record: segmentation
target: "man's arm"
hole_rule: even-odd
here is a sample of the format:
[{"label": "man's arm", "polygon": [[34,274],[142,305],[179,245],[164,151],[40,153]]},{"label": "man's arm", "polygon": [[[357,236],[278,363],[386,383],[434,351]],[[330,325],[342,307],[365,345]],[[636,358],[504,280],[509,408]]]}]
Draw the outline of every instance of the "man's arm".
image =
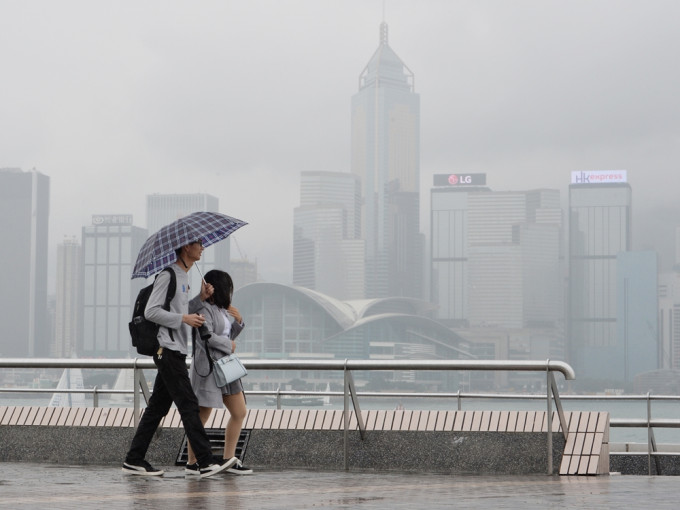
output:
[{"label": "man's arm", "polygon": [[144,314],[145,318],[150,321],[171,329],[179,329],[183,321],[183,315],[179,313],[164,310],[163,306],[165,303],[166,297],[170,282],[171,277],[168,271],[162,271],[157,277],[154,283],[152,292],[149,298]]}]

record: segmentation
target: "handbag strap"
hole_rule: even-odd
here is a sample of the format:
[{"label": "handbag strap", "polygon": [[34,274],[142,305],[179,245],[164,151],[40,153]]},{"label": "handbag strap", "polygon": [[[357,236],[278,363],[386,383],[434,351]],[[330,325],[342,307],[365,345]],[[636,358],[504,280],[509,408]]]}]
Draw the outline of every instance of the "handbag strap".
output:
[{"label": "handbag strap", "polygon": [[[205,344],[205,349],[207,356],[209,364],[209,372],[204,375],[199,373],[197,369],[194,363],[194,370],[199,376],[204,378],[209,376],[213,372],[214,366],[214,360],[210,352],[207,339],[202,339]],[[195,359],[195,348],[197,339],[201,337],[197,333],[197,328],[192,328],[192,355]]]}]

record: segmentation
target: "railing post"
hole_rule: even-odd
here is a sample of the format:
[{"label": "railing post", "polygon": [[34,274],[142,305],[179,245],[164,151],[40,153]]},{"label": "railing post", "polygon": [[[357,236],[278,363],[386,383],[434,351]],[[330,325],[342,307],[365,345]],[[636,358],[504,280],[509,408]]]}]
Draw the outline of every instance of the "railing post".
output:
[{"label": "railing post", "polygon": [[93,389],[93,407],[96,408],[99,406],[99,398],[98,389],[96,385],[95,385]]},{"label": "railing post", "polygon": [[553,440],[552,435],[552,413],[551,396],[552,389],[551,378],[551,374],[549,366],[549,358],[546,364],[546,380],[547,402],[547,437],[548,459],[547,457],[548,465],[548,475],[552,475],[553,471],[553,465],[552,444]]},{"label": "railing post", "polygon": [[461,393],[460,389],[458,389],[457,396],[457,409],[459,412],[462,408]]},{"label": "railing post", "polygon": [[138,358],[135,358],[133,365],[133,423],[135,428],[138,426],[140,417],[140,404],[139,400],[140,384],[139,371],[138,373],[137,362]]},{"label": "railing post", "polygon": [[343,438],[344,464],[344,468],[347,472],[349,468],[348,461],[348,440],[349,418],[349,383],[347,365],[347,359],[345,359],[344,371],[343,372],[344,377],[343,392],[343,421],[344,425]]},{"label": "railing post", "polygon": [[650,393],[651,392],[647,392],[647,424],[648,446],[648,475],[652,476],[651,475],[651,428],[650,426],[651,416]]},{"label": "railing post", "polygon": [[654,431],[651,425],[651,396],[649,391],[647,394],[647,418],[648,440],[648,473],[651,477],[652,473],[651,466],[652,457],[654,457],[656,468],[656,474],[659,475],[661,474],[661,468],[658,456],[655,456],[657,452],[657,447],[655,438]]}]

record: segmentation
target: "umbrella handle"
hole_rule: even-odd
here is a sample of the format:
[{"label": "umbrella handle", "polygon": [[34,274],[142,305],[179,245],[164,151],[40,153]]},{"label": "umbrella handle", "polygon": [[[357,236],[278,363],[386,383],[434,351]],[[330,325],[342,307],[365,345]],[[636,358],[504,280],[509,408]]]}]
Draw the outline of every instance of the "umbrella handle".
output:
[{"label": "umbrella handle", "polygon": [[202,282],[207,285],[207,282],[206,282],[202,273],[197,263],[194,263],[193,266],[196,267],[197,271],[198,271],[200,276],[201,276]]}]

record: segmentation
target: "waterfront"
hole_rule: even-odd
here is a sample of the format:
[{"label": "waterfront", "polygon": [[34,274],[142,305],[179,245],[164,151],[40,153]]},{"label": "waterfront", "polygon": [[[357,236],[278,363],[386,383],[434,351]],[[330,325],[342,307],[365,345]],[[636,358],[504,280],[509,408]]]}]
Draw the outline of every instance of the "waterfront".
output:
[{"label": "waterfront", "polygon": [[606,509],[627,507],[665,509],[676,508],[677,478],[636,476],[563,477],[542,475],[520,476],[456,476],[418,473],[416,465],[412,473],[333,472],[294,470],[261,470],[250,476],[239,477],[226,475],[203,480],[185,479],[179,467],[163,466],[168,471],[162,479],[124,476],[118,467],[47,465],[27,463],[0,463],[0,509],[41,510],[47,508],[52,510],[129,509],[141,510],[161,508],[168,510],[195,508],[204,510],[229,508],[236,510],[261,509],[397,509],[432,508],[498,509],[571,508]]}]

